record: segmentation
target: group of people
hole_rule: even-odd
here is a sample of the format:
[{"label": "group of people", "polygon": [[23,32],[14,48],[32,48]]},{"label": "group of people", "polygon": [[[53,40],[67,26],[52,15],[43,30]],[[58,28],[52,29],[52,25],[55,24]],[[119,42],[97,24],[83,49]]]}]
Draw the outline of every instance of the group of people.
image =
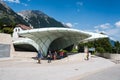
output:
[{"label": "group of people", "polygon": [[[59,52],[55,51],[51,51],[49,50],[46,57],[48,61],[48,63],[51,63],[51,60],[55,60],[59,58],[60,59],[62,59],[64,56],[64,52],[62,51]],[[38,63],[41,64],[41,60],[43,57],[41,51],[38,51],[37,60],[38,58]]]},{"label": "group of people", "polygon": [[52,62],[51,61],[51,60],[55,60],[59,58],[60,59],[62,59],[64,56],[64,52],[62,51],[58,52],[56,51],[52,51],[51,53],[50,49],[47,55],[48,63]]},{"label": "group of people", "polygon": [[[49,49],[47,56],[46,57],[48,61],[48,63],[51,63],[51,60],[61,59],[64,58],[65,54],[63,51],[58,52],[56,51],[50,51]],[[38,63],[41,64],[41,60],[43,57],[41,51],[38,51],[37,60],[38,58]],[[86,54],[85,60],[89,60],[89,52],[87,51],[85,52]]]}]

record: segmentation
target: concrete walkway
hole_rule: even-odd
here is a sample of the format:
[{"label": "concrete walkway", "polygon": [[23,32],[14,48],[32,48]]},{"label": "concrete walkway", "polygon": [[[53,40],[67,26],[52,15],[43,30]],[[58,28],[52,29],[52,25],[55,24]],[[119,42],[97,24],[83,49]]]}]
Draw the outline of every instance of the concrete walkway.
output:
[{"label": "concrete walkway", "polygon": [[78,79],[76,80],[120,80],[120,64],[118,64],[114,66],[106,69],[104,69],[95,73],[89,75],[85,77]]},{"label": "concrete walkway", "polygon": [[[52,61],[52,63],[47,63],[47,61],[45,60],[43,61],[42,59],[42,64],[37,64],[37,61],[35,60],[28,60],[30,59],[22,60],[12,59],[8,60],[4,60],[0,61],[0,80],[75,80],[80,79],[80,78],[95,72],[100,70],[108,68],[114,66],[115,64],[109,60],[99,57],[93,57],[88,61],[83,60],[75,59],[77,60],[71,60],[73,59],[68,58],[61,60]],[[72,58],[74,59],[76,57]],[[78,58],[77,56],[76,58]]]}]

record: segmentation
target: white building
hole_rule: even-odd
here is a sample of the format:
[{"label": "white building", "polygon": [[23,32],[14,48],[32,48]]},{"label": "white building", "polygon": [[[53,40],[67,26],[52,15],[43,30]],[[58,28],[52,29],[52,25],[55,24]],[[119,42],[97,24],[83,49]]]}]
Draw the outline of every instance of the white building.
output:
[{"label": "white building", "polygon": [[67,28],[54,28],[56,27],[50,28],[41,28],[35,29],[25,30],[21,29],[23,28],[17,27],[14,29],[13,38],[14,38],[13,43],[15,46],[19,46],[20,48],[24,48],[32,50],[36,50],[36,51],[40,50],[44,56],[46,55],[48,50],[58,50],[63,49],[70,46],[74,44],[77,44],[81,42],[81,41],[85,41],[92,40],[97,38],[101,38],[108,37],[108,36],[100,34],[88,32],[86,32],[79,30]]}]

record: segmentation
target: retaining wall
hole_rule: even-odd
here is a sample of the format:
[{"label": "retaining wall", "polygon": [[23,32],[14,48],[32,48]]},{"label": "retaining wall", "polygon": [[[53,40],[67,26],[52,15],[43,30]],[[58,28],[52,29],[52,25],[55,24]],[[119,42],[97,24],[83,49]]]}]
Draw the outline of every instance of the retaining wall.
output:
[{"label": "retaining wall", "polygon": [[102,55],[99,53],[96,54],[99,56],[100,56],[110,59],[116,60],[120,60],[120,54],[110,53],[103,53]]},{"label": "retaining wall", "polygon": [[20,51],[16,51],[14,55],[14,58],[22,58],[20,59],[25,58],[29,58],[36,57],[37,56],[37,52],[30,52]]},{"label": "retaining wall", "polygon": [[14,52],[14,48],[12,42],[12,38],[10,34],[8,34],[0,33],[0,44],[1,48],[0,49],[0,53],[1,57],[4,57],[2,58],[7,57],[12,57]]}]

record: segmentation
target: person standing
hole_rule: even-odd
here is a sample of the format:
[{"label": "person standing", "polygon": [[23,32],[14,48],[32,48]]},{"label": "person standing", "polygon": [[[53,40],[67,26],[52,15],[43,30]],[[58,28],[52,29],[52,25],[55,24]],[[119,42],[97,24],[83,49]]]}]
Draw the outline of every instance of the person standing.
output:
[{"label": "person standing", "polygon": [[48,62],[49,63],[51,63],[51,60],[52,56],[51,51],[49,51],[47,56]]},{"label": "person standing", "polygon": [[84,47],[85,59],[85,60],[89,60],[89,54],[88,47]]},{"label": "person standing", "polygon": [[64,52],[62,50],[60,53],[60,58],[62,59],[64,55]]},{"label": "person standing", "polygon": [[89,60],[89,52],[87,52],[86,55],[86,60]]},{"label": "person standing", "polygon": [[55,50],[53,58],[55,61],[57,57],[57,52]]}]

